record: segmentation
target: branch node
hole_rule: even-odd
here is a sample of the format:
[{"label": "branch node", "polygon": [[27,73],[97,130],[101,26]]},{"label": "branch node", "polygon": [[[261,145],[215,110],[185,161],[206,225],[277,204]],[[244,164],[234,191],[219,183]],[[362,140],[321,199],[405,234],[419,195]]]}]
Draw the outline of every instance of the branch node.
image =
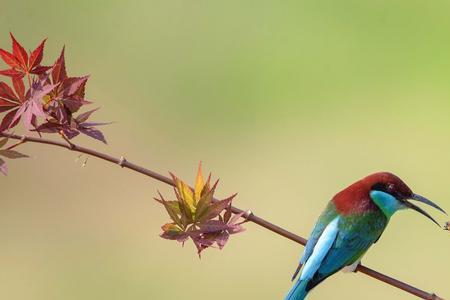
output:
[{"label": "branch node", "polygon": [[429,299],[434,300],[444,300],[438,296],[434,293],[432,293],[431,296],[431,298]]},{"label": "branch node", "polygon": [[118,165],[123,168],[125,163],[128,161],[124,158],[126,157],[121,156],[118,162]]},{"label": "branch node", "polygon": [[245,221],[249,221],[249,218],[254,215],[252,211],[251,210],[247,210],[243,215],[243,216],[245,219]]}]

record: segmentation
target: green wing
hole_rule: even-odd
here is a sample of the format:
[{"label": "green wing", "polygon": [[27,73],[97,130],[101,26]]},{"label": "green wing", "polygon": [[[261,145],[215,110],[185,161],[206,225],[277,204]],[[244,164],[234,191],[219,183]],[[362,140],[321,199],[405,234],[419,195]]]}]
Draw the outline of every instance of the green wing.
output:
[{"label": "green wing", "polygon": [[338,216],[334,203],[330,201],[325,209],[320,216],[315,225],[311,233],[299,264],[304,264],[308,260],[311,255],[318,240],[322,234],[327,225]]},{"label": "green wing", "polygon": [[344,267],[352,264],[362,257],[372,244],[377,241],[387,224],[388,220],[381,212],[376,211],[366,213],[362,215],[341,216],[339,224],[339,231],[333,245],[330,249],[313,278],[308,284],[307,290],[311,289],[329,276],[335,273]]}]

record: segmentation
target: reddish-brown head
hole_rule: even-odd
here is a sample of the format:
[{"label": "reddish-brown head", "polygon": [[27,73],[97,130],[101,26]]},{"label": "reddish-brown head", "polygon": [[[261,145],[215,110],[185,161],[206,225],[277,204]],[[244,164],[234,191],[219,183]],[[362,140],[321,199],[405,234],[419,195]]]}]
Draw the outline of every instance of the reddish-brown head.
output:
[{"label": "reddish-brown head", "polygon": [[419,195],[413,193],[411,189],[397,176],[388,172],[379,172],[370,175],[356,182],[334,196],[332,200],[335,205],[338,212],[344,215],[361,213],[380,209],[380,203],[375,203],[373,197],[374,193],[379,196],[380,195],[387,199],[392,199],[391,201],[396,203],[387,203],[387,205],[398,205],[399,208],[411,208],[417,211],[431,219],[437,223],[433,218],[420,208],[406,200],[416,200],[425,203],[434,207],[445,213],[441,208],[429,200]]},{"label": "reddish-brown head", "polygon": [[393,196],[399,200],[403,200],[410,199],[413,195],[412,190],[397,176],[391,173],[387,172],[379,172],[370,175],[362,179],[366,186],[370,187],[370,190],[376,190],[384,192],[389,194]]}]

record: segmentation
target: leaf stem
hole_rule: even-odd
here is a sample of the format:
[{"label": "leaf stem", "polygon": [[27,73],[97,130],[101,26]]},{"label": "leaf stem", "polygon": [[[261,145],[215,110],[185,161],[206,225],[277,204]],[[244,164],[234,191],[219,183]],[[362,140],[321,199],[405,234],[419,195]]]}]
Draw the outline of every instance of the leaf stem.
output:
[{"label": "leaf stem", "polygon": [[[175,186],[172,179],[158,173],[128,161],[123,158],[117,158],[101,152],[88,148],[76,145],[71,142],[68,144],[61,142],[52,140],[27,136],[22,136],[0,132],[0,137],[5,137],[26,142],[36,143],[49,145],[64,148],[73,151],[93,156],[112,163],[117,164],[123,168],[126,168],[172,186]],[[429,293],[392,277],[386,275],[360,264],[354,272],[359,272],[416,296],[421,299],[436,300],[445,300],[433,293]],[[246,214],[246,220],[254,223],[277,234],[302,245],[306,245],[306,239],[266,220],[250,212]],[[232,212],[235,214],[246,212],[236,207],[231,207]],[[217,199],[212,200],[217,201]]]},{"label": "leaf stem", "polygon": [[30,74],[28,73],[27,72],[27,77],[30,90],[32,86]]}]

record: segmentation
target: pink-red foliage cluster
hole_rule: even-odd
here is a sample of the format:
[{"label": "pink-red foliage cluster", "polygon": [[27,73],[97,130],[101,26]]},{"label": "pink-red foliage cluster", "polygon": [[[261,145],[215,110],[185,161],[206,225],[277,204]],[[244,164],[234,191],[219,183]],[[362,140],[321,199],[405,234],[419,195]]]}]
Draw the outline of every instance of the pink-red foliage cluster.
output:
[{"label": "pink-red foliage cluster", "polygon": [[[21,119],[26,130],[36,132],[40,135],[47,133],[58,133],[68,141],[81,133],[105,143],[107,143],[103,133],[96,127],[107,123],[99,123],[88,121],[97,108],[83,113],[79,113],[80,109],[85,105],[93,103],[85,99],[85,89],[89,76],[77,77],[71,77],[67,75],[64,53],[64,47],[58,59],[51,66],[42,65],[45,43],[44,39],[34,51],[27,52],[11,33],[12,52],[0,48],[0,56],[9,68],[0,71],[0,75],[5,76],[9,83],[0,80],[0,113],[4,113],[0,123],[0,132],[9,132],[18,125]],[[0,160],[0,169],[4,174],[8,173],[5,160]],[[4,140],[5,145],[8,140]]]}]

